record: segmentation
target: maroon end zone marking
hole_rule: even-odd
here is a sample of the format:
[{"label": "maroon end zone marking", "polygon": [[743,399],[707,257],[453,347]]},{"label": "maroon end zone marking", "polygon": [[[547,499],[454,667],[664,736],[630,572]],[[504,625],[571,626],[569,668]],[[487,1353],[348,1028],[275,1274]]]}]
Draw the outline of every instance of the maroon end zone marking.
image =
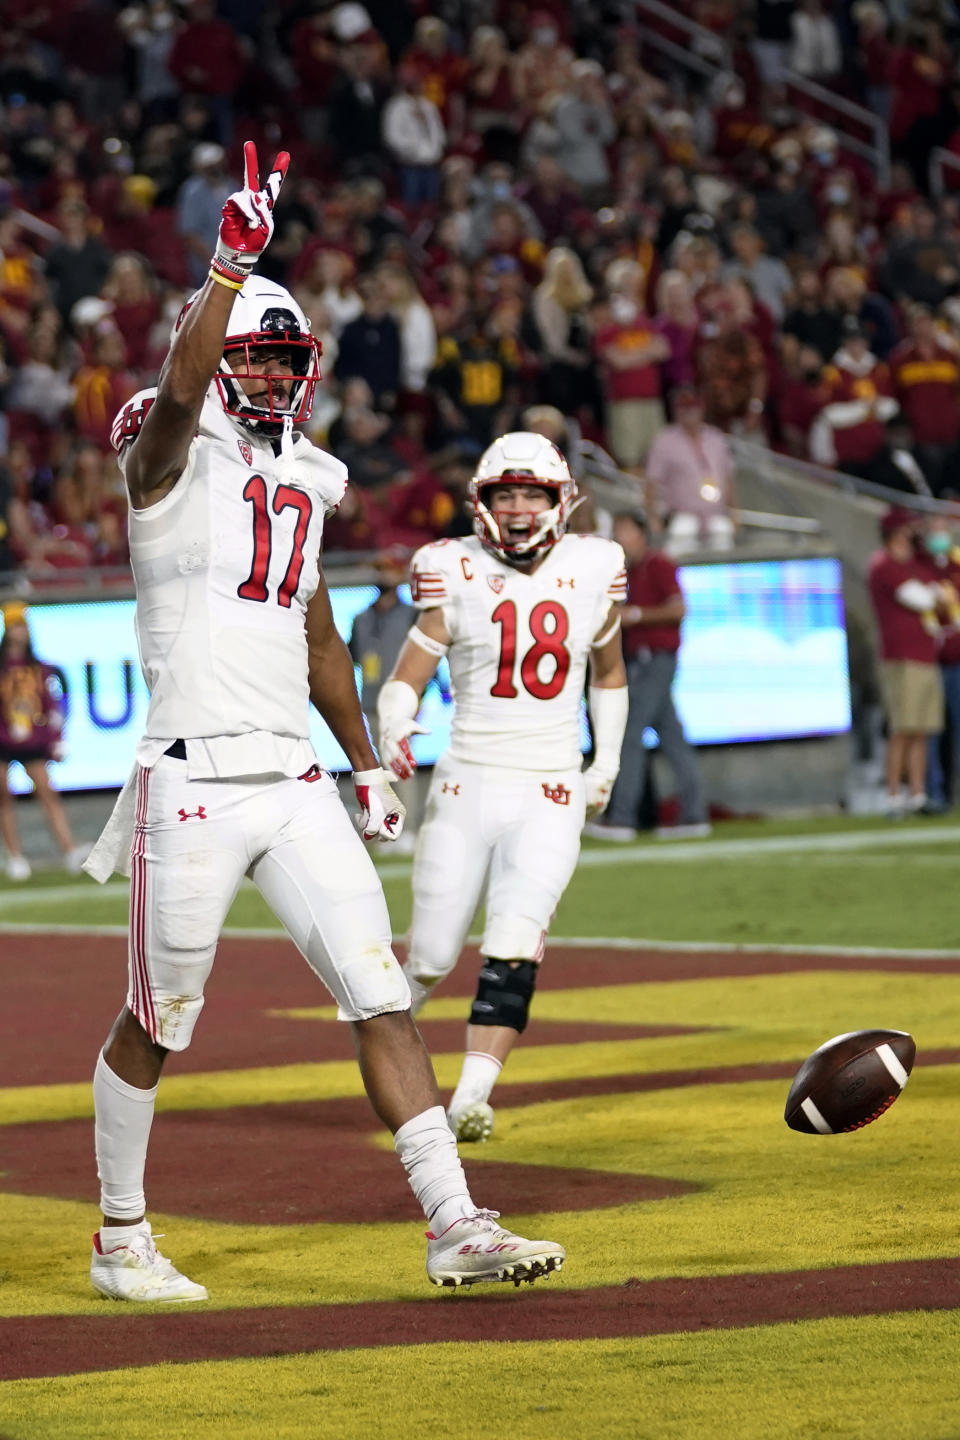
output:
[{"label": "maroon end zone marking", "polygon": [[[4,1008],[8,1023],[0,1058],[0,1086],[86,1081],[91,1076],[95,1057],[122,1003],[126,984],[126,941],[118,937],[31,934],[3,936],[4,953],[16,961],[5,977]],[[169,1062],[170,1074],[353,1057],[349,1026],[333,1023],[321,1025],[266,1013],[328,1004],[326,993],[289,941],[227,938],[221,942],[194,1047]],[[773,954],[549,949],[539,982],[543,990],[824,970],[960,974],[960,961],[901,961],[893,957],[813,956]],[[474,993],[479,956],[472,950],[437,993],[466,998]],[[427,1010],[423,1016],[430,1047],[459,1050],[463,1042],[463,1021],[431,1021]],[[567,1031],[534,1025],[525,1043],[554,1043],[567,1043]],[[617,1026],[601,1026],[603,1038],[618,1039]]]},{"label": "maroon end zone marking", "polygon": [[619,1286],[583,1290],[547,1289],[560,1281],[538,1282],[535,1290],[503,1293],[504,1287],[416,1301],[245,1310],[169,1309],[162,1314],[130,1314],[114,1307],[110,1313],[81,1316],[31,1316],[0,1319],[0,1380],[47,1377],[169,1363],[260,1357],[394,1345],[470,1341],[549,1341],[624,1338],[726,1329],[811,1319],[953,1309],[960,1305],[960,1258],[933,1261],[912,1261],[826,1270],[641,1281],[629,1279]]},{"label": "maroon end zone marking", "polygon": [[[228,1223],[274,1226],[326,1223],[350,1224],[410,1221],[411,1195],[395,1155],[371,1142],[383,1130],[365,1097],[159,1114],[154,1122],[146,1177],[152,1210]],[[468,1151],[464,1161],[469,1183],[479,1201],[519,1215],[555,1211],[562,1195],[564,1209],[582,1211],[655,1200],[696,1192],[700,1186],[668,1178],[498,1161],[476,1162]],[[4,1158],[0,1186],[5,1192],[94,1201],[91,1121],[77,1120],[2,1127]]]}]

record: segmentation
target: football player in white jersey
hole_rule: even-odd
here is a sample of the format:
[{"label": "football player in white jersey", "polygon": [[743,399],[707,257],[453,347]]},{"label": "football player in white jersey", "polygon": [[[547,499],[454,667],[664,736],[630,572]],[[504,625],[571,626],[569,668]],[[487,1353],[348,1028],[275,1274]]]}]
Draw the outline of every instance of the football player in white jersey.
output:
[{"label": "football player in white jersey", "polygon": [[[446,1113],[458,1140],[486,1140],[494,1127],[489,1097],[503,1064],[526,1024],[549,923],[576,865],[584,817],[604,811],[616,778],[627,715],[626,677],[620,641],[620,608],[626,593],[624,554],[619,544],[596,536],[565,533],[578,490],[561,451],[538,433],[514,432],[502,436],[484,452],[470,487],[475,537],[435,542],[418,550],[412,561],[412,596],[421,612],[378,703],[382,760],[404,779],[416,768],[408,738],[422,730],[416,719],[424,689],[442,657],[448,658],[455,703],[451,745],[435,768],[413,865],[414,908],[406,972],[416,1013],[457,960],[482,894],[486,910],[479,984],[469,1019],[462,1075]],[[588,669],[594,758],[589,770],[581,771],[580,708]]]},{"label": "football player in white jersey", "polygon": [[101,881],[116,867],[131,875],[128,996],[98,1061],[93,1083],[103,1223],[95,1234],[90,1278],[110,1298],[157,1302],[206,1300],[208,1291],[179,1272],[156,1248],[145,1213],[144,1168],[156,1092],[165,1055],[189,1045],[222,925],[244,874],[254,881],[352,1026],[364,1085],[377,1115],[394,1133],[396,1150],[429,1220],[427,1274],[438,1285],[535,1278],[561,1266],[562,1247],[514,1236],[472,1203],[428,1057],[411,1018],[409,987],[391,948],[389,916],[376,870],[339,799],[334,779],[318,767],[309,739],[309,703],[315,704],[352,764],[364,839],[396,839],[404,813],[371,747],[358,703],[352,660],[336,630],[319,561],[324,516],[341,501],[346,468],[293,429],[310,414],[320,352],[301,310],[285,290],[252,274],[273,229],[272,210],[290,158],[283,152],[261,188],[254,145],[246,144],[244,188],[226,200],[209,278],[182,315],[155,391],[144,392],[124,407],[113,430],[130,501],[130,548],[137,589],[137,636],[151,703],[135,770],[86,868]]}]

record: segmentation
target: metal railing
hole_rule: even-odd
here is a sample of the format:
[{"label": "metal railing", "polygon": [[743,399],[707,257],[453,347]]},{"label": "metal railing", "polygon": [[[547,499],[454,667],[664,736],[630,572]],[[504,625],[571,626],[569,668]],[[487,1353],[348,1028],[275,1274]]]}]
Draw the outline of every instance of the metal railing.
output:
[{"label": "metal railing", "polygon": [[[680,11],[660,0],[633,0],[638,18],[644,14],[667,25],[672,29],[686,36],[689,42],[689,50],[674,42],[669,42],[676,57],[685,56],[688,62],[694,59],[702,60],[709,71],[728,71],[732,69],[731,51],[723,37],[716,32],[691,19]],[[649,40],[659,32],[652,31],[644,37]]]},{"label": "metal railing", "polygon": [[931,194],[938,201],[942,199],[947,188],[945,170],[949,169],[956,173],[960,172],[960,156],[941,147],[935,147],[931,152],[928,167],[928,181]]},{"label": "metal railing", "polygon": [[[819,108],[832,111],[843,119],[826,121],[836,132],[843,148],[866,159],[875,169],[878,182],[882,185],[888,182],[890,166],[890,147],[888,127],[882,119],[866,108],[787,68],[783,73],[784,84],[808,98]],[[850,126],[842,124],[844,119],[860,126],[872,137],[869,141],[851,133]]]}]

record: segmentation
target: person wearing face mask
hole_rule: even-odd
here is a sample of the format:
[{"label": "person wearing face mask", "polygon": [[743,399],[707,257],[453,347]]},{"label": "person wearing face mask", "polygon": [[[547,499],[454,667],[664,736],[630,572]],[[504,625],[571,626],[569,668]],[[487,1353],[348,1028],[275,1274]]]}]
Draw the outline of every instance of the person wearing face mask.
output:
[{"label": "person wearing face mask", "polygon": [[606,427],[610,448],[618,464],[626,470],[642,464],[656,435],[665,423],[662,393],[661,363],[670,357],[670,343],[644,311],[642,297],[645,276],[641,265],[629,259],[618,259],[608,266],[604,276],[609,298],[609,319],[598,327],[594,336],[595,353],[601,366],[601,387],[605,397]]},{"label": "person wearing face mask", "polygon": [[960,797],[960,550],[954,538],[954,519],[945,515],[934,515],[928,519],[922,539],[922,548],[933,575],[942,587],[941,599],[936,611],[941,625],[939,659],[946,713],[946,723],[942,734],[929,736],[927,757],[927,788],[930,808],[935,811],[952,807]]},{"label": "person wearing face mask", "polygon": [[[946,600],[946,592],[934,575],[928,560],[917,555],[914,548],[915,514],[901,507],[891,507],[880,522],[883,548],[872,557],[868,573],[868,584],[880,641],[880,669],[888,731],[886,765],[888,815],[892,820],[924,811],[928,805],[926,786],[928,737],[942,732],[944,717],[943,685],[938,660],[940,626],[936,612],[938,604]],[[900,788],[906,780],[906,794]]]}]

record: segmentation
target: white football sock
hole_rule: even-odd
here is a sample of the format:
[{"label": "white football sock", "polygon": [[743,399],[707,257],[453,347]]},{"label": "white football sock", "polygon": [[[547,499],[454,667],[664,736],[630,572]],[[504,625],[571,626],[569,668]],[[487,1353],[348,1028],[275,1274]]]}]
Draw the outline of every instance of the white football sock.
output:
[{"label": "white football sock", "polygon": [[502,1069],[502,1062],[492,1055],[484,1052],[468,1051],[464,1057],[460,1078],[448,1109],[448,1114],[468,1104],[487,1101],[494,1087]]},{"label": "white football sock", "polygon": [[442,1107],[435,1106],[406,1122],[394,1135],[395,1149],[405,1168],[411,1187],[429,1222],[433,1233],[439,1235],[456,1220],[474,1212],[477,1208],[470,1196],[454,1138]]},{"label": "white football sock", "polygon": [[144,1176],[148,1144],[158,1086],[146,1091],[127,1084],[111,1070],[101,1053],[98,1058],[93,1085],[95,1112],[95,1141],[98,1173],[101,1183],[101,1208],[106,1217],[132,1222],[145,1213]]}]

